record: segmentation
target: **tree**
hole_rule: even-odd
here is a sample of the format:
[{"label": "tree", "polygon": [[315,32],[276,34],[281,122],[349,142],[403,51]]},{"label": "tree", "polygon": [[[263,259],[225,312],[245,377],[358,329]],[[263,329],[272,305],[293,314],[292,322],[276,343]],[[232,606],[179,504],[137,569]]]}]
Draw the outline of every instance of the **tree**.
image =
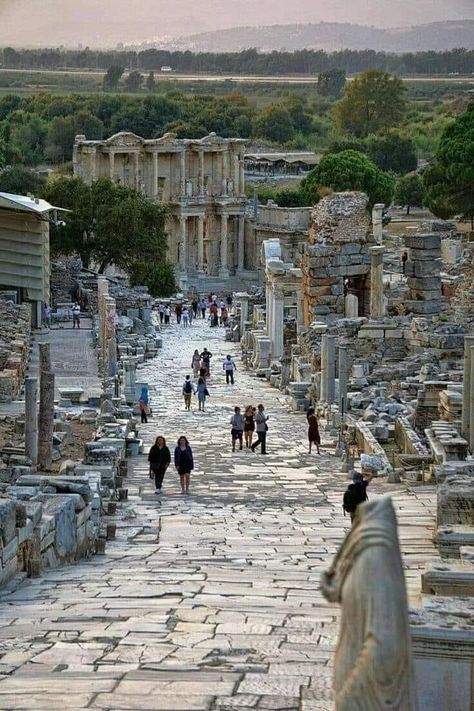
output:
[{"label": "tree", "polygon": [[391,171],[397,174],[402,175],[415,171],[418,163],[416,147],[412,139],[402,135],[397,130],[390,130],[383,134],[372,135],[367,138],[367,152],[369,157],[379,169],[386,171]]},{"label": "tree", "polygon": [[135,70],[131,71],[125,80],[125,87],[127,91],[132,92],[138,92],[143,82],[143,75],[139,71]]},{"label": "tree", "polygon": [[260,113],[255,123],[255,131],[257,135],[279,144],[286,143],[294,137],[294,129],[289,111],[274,104]]},{"label": "tree", "polygon": [[366,137],[370,134],[380,132],[399,124],[406,111],[406,89],[400,79],[385,72],[370,70],[358,76],[347,85],[344,96],[338,103],[336,109],[336,126],[359,137]]},{"label": "tree", "polygon": [[168,261],[163,261],[158,263],[134,265],[130,275],[130,279],[132,286],[139,285],[143,285],[147,286],[151,295],[155,297],[168,297],[175,293],[177,289],[175,277],[175,271],[172,264]]},{"label": "tree", "polygon": [[339,99],[344,89],[346,82],[346,72],[341,69],[334,69],[324,72],[320,72],[318,76],[317,93],[322,96],[328,96],[334,98]]},{"label": "tree", "polygon": [[415,172],[404,175],[399,178],[396,183],[394,199],[396,204],[406,207],[406,214],[409,215],[411,206],[422,207],[424,198],[424,188],[422,178]]},{"label": "tree", "polygon": [[320,162],[303,180],[301,184],[301,189],[306,200],[306,204],[313,204],[318,201],[323,187],[330,188],[335,191],[363,191],[368,195],[370,204],[383,203],[388,206],[392,200],[394,188],[394,181],[392,177],[377,168],[365,155],[352,150],[347,150],[340,153],[324,155]]},{"label": "tree", "polygon": [[103,80],[103,89],[107,91],[108,90],[116,90],[118,87],[121,78],[124,72],[124,67],[120,66],[113,65],[108,68]]},{"label": "tree", "polygon": [[73,115],[65,116],[58,116],[52,119],[49,125],[45,148],[45,156],[50,160],[57,162],[71,160],[75,136],[79,134],[83,134],[89,139],[102,139],[104,128],[103,122],[88,111],[84,110]]},{"label": "tree", "polygon": [[443,132],[437,152],[435,164],[424,172],[423,179],[426,191],[426,204],[437,216],[446,219],[459,214],[465,219],[470,219],[472,228],[474,231],[474,104],[471,104],[465,113],[460,116]]},{"label": "tree", "polygon": [[46,184],[44,195],[51,203],[72,211],[64,217],[64,225],[52,226],[51,245],[54,253],[65,254],[78,253],[86,265],[92,261],[98,264],[99,272],[103,272],[108,265],[114,264],[128,273],[132,273],[142,265],[159,264],[166,262],[166,241],[164,230],[165,208],[149,201],[139,192],[124,186],[118,186],[108,179],[102,178],[88,186],[81,178],[59,176]]},{"label": "tree", "polygon": [[17,165],[0,171],[0,192],[4,192],[21,195],[32,194],[36,196],[40,194],[45,183],[45,179],[33,171],[25,167]]},{"label": "tree", "polygon": [[147,90],[151,93],[155,91],[157,85],[155,80],[154,73],[155,72],[151,71],[148,76],[146,82],[146,86]]}]

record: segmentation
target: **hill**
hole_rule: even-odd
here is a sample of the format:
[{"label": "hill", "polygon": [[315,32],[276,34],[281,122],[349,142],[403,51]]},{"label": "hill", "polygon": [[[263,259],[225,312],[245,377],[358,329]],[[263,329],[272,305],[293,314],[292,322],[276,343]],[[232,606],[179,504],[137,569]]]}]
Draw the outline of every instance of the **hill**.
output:
[{"label": "hill", "polygon": [[253,27],[248,26],[189,35],[163,42],[153,41],[142,43],[141,47],[156,47],[169,50],[190,50],[196,52],[236,52],[251,48],[256,48],[264,52],[287,50],[292,51],[304,49],[321,49],[327,51],[334,51],[342,49],[363,50],[368,49],[395,53],[425,51],[431,50],[440,51],[458,48],[474,49],[474,19],[460,21],[438,22],[415,26],[384,29],[347,23],[296,24]]}]

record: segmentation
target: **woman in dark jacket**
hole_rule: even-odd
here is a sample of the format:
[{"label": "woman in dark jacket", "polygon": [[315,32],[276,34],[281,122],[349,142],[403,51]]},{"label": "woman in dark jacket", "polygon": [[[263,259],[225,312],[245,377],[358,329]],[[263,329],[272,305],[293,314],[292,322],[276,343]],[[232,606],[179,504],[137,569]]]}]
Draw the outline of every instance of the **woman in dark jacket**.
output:
[{"label": "woman in dark jacket", "polygon": [[194,467],[193,455],[192,450],[186,437],[184,436],[180,436],[174,454],[174,463],[180,477],[181,489],[181,494],[189,494],[190,474]]},{"label": "woman in dark jacket", "polygon": [[316,417],[314,408],[309,408],[307,412],[308,431],[309,449],[309,454],[311,454],[312,444],[314,443],[317,449],[317,453],[320,454],[320,436],[319,432],[318,421]]},{"label": "woman in dark jacket", "polygon": [[148,456],[148,460],[150,463],[150,479],[154,474],[155,482],[155,493],[160,495],[163,480],[165,473],[171,461],[170,451],[166,444],[166,439],[162,436],[157,436],[155,443],[151,448]]}]

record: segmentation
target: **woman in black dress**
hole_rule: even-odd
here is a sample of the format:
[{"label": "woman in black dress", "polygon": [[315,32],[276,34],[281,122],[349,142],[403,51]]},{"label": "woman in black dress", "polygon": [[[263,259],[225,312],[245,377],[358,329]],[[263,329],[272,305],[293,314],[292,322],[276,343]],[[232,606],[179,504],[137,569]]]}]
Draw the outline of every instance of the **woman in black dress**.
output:
[{"label": "woman in black dress", "polygon": [[247,448],[250,448],[252,444],[253,434],[255,430],[255,422],[254,418],[256,410],[255,407],[249,406],[245,409],[244,420],[244,429],[245,443]]},{"label": "woman in black dress", "polygon": [[193,455],[192,450],[186,437],[184,436],[180,436],[174,454],[174,463],[180,477],[181,489],[181,494],[189,494],[190,474],[194,467]]},{"label": "woman in black dress", "polygon": [[154,476],[155,482],[155,494],[161,494],[161,489],[165,473],[170,463],[171,459],[169,448],[166,445],[166,439],[162,436],[157,436],[155,443],[151,448],[148,456],[148,460],[150,464],[150,479]]}]

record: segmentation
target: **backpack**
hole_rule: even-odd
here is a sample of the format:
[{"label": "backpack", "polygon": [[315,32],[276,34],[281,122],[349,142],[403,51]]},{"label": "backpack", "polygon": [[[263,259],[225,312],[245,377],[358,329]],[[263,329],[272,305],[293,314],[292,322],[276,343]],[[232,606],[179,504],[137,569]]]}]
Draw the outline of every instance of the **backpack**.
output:
[{"label": "backpack", "polygon": [[190,380],[186,380],[188,381],[185,381],[184,390],[184,392],[188,394],[192,392],[192,384]]},{"label": "backpack", "polygon": [[358,505],[368,499],[366,491],[366,488],[360,485],[352,483],[348,487],[343,497],[343,508],[344,512],[354,513]]}]

